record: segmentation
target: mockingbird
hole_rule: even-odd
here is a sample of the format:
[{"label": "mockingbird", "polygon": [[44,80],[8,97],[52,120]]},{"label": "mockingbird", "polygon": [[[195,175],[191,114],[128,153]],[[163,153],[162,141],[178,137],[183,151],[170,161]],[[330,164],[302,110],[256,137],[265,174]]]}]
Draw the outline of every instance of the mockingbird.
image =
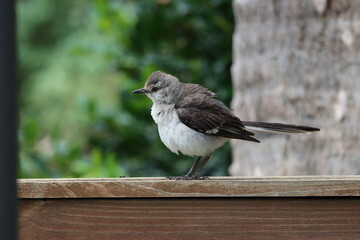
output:
[{"label": "mockingbird", "polygon": [[259,143],[260,141],[254,138],[254,134],[248,130],[267,131],[281,133],[306,133],[320,130],[321,129],[305,126],[300,126],[277,123],[273,123],[242,121],[237,117],[220,101],[214,98],[216,94],[198,84],[181,83],[176,77],[160,71],[156,71],[150,75],[145,84],[144,88],[138,89],[131,93],[136,94],[142,93],[148,96],[152,100],[153,104],[151,111],[152,117],[158,126],[159,135],[163,143],[173,152],[177,154],[180,152],[186,155],[197,156],[196,160],[186,175],[182,177],[172,178],[185,180],[196,179],[203,179],[199,176],[201,171],[209,159],[212,152],[221,146],[230,139],[240,139]]}]

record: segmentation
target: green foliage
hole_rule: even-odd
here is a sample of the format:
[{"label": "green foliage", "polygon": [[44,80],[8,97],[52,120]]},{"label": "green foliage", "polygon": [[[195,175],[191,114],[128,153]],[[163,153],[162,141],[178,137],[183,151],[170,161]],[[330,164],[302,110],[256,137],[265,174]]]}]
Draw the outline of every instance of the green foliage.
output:
[{"label": "green foliage", "polygon": [[[230,69],[231,59],[231,43],[233,28],[231,1],[217,0],[202,2],[193,0],[183,1],[92,1],[80,0],[74,1],[29,0],[18,2],[18,31],[19,41],[21,93],[20,129],[19,134],[21,149],[20,177],[94,177],[183,175],[194,159],[184,156],[177,156],[170,152],[160,141],[156,127],[150,116],[151,101],[144,96],[134,96],[129,93],[142,86],[151,72],[159,69],[177,76],[184,82],[197,82],[218,93],[219,98],[229,104],[231,93]],[[226,175],[230,157],[229,145],[216,152],[206,168],[206,174],[217,175]]]}]

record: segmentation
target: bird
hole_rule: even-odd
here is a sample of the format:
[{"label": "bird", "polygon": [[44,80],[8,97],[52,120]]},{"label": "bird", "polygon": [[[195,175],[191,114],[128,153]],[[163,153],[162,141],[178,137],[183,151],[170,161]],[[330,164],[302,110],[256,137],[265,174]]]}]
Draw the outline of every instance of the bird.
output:
[{"label": "bird", "polygon": [[176,77],[161,71],[154,71],[148,78],[145,83],[144,87],[133,91],[132,94],[144,94],[152,100],[151,115],[158,127],[160,139],[169,150],[177,154],[180,152],[185,155],[197,157],[190,169],[184,176],[178,177],[168,177],[169,179],[182,180],[187,180],[206,179],[199,175],[210,158],[212,153],[230,139],[238,139],[258,143],[260,142],[252,131],[262,131],[293,134],[320,131],[320,129],[313,127],[287,124],[250,121],[242,121],[222,102],[216,98],[216,94],[208,89],[198,84],[187,83],[183,83]]}]

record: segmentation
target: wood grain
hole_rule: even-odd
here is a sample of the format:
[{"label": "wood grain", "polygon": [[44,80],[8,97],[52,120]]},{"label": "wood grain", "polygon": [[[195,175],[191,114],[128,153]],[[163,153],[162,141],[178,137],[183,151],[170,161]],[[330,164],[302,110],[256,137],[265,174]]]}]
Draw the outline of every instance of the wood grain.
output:
[{"label": "wood grain", "polygon": [[261,178],[249,177],[212,177],[208,180],[182,181],[167,180],[166,178],[129,178],[107,179],[22,179],[18,180],[18,194],[20,198],[45,198],[49,199],[54,198],[126,198],[149,197],[306,197],[313,197],[356,196],[360,196],[360,176],[306,176],[304,177],[265,177]]},{"label": "wood grain", "polygon": [[24,199],[20,200],[19,232],[20,239],[32,240],[53,239],[71,240],[86,239],[208,239],[306,239],[360,239],[360,201],[356,198],[165,198],[131,199],[122,198],[118,199]]}]

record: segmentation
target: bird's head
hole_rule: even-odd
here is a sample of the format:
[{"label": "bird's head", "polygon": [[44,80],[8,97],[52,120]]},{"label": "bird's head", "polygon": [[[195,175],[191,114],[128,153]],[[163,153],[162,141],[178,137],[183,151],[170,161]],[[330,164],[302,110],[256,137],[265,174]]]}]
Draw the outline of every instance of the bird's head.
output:
[{"label": "bird's head", "polygon": [[177,78],[169,74],[160,71],[156,71],[151,74],[147,80],[144,87],[136,90],[131,93],[136,94],[142,93],[146,95],[155,103],[170,104],[174,103],[176,96],[175,92],[179,87],[181,83]]}]

